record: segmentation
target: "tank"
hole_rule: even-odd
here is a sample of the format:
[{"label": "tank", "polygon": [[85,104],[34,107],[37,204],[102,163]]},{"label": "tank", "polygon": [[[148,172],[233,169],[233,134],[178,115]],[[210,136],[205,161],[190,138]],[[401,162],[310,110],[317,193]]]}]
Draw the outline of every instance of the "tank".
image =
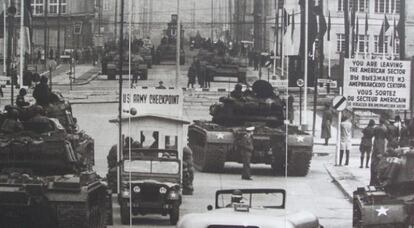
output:
[{"label": "tank", "polygon": [[[156,49],[153,60],[154,64],[160,64],[164,61],[176,61],[177,45],[177,40],[176,38],[178,33],[177,32],[177,18],[178,18],[176,14],[173,14],[166,30],[165,31],[164,36],[161,40],[160,44]],[[181,29],[181,34],[180,32],[181,38],[180,58],[179,61],[180,65],[184,65],[185,63],[185,53],[183,47],[184,30]]]},{"label": "tank", "polygon": [[358,228],[369,227],[391,227],[406,228],[414,226],[414,149],[406,147],[394,150],[392,154],[388,154],[381,159],[377,170],[379,181],[378,186],[370,186],[358,188],[353,194],[353,226]]},{"label": "tank", "polygon": [[[118,45],[114,42],[109,42],[105,44],[104,53],[101,63],[102,70],[101,71],[102,74],[107,75],[107,80],[114,80],[119,73],[119,56]],[[131,64],[131,74],[136,76],[140,76],[140,79],[147,80],[148,71],[148,67],[146,59],[148,57],[143,57],[139,51],[139,47],[136,46],[135,40],[132,47]],[[122,74],[129,74],[129,59],[128,44],[127,40],[124,44],[124,50],[126,50],[123,56],[124,59],[122,69]]]},{"label": "tank", "polygon": [[214,50],[216,51],[211,51],[204,49],[200,49],[199,53],[197,57],[200,61],[201,70],[205,72],[207,78],[213,81],[217,80],[217,77],[231,77],[236,78],[238,82],[246,83],[247,61],[241,57],[232,57],[228,55],[224,55],[224,53],[219,53],[222,51]]},{"label": "tank", "polygon": [[195,167],[199,170],[207,172],[219,172],[223,171],[225,162],[234,162],[243,163],[239,151],[235,150],[234,142],[238,132],[250,126],[255,126],[253,137],[254,150],[251,161],[253,163],[258,163],[267,164],[271,166],[275,174],[286,174],[292,176],[305,176],[308,172],[312,155],[313,137],[304,132],[299,130],[297,126],[284,124],[284,102],[274,94],[272,86],[266,81],[259,80],[254,83],[252,92],[245,91],[241,98],[224,97],[220,98],[220,103],[214,104],[210,107],[210,114],[212,117],[212,121],[195,121],[189,128],[188,133],[189,145],[193,151],[194,163]]},{"label": "tank", "polygon": [[[41,134],[28,130],[26,121],[30,116],[31,108],[21,110],[20,116],[25,130],[11,134],[0,133],[0,227],[32,227],[36,228],[47,227],[67,228],[78,227],[84,228],[95,227],[105,227],[112,219],[111,202],[112,198],[107,186],[92,169],[94,160],[93,140],[76,126],[76,120],[72,117],[70,105],[63,101],[55,101],[46,111],[52,127],[48,132]],[[67,119],[62,123],[60,119]]]}]

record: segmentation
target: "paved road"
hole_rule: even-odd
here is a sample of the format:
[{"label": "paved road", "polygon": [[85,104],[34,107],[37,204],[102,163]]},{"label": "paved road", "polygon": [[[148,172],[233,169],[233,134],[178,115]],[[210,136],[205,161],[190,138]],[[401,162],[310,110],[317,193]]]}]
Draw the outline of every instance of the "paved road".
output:
[{"label": "paved road", "polygon": [[[286,178],[282,176],[276,177],[272,176],[270,172],[270,167],[262,165],[255,165],[253,169],[254,181],[250,182],[240,180],[241,165],[232,163],[226,164],[226,174],[222,174],[196,173],[195,184],[195,195],[191,197],[184,197],[183,205],[180,213],[185,214],[191,212],[203,212],[208,204],[214,203],[214,192],[218,189],[222,188],[247,187],[265,187],[282,188],[288,190],[287,206],[288,210],[294,211],[299,210],[307,210],[313,212],[321,218],[321,222],[327,227],[351,227],[351,222],[352,210],[351,205],[337,187],[333,184],[323,165],[331,159],[331,157],[314,157],[309,175],[306,177],[292,177]],[[73,110],[80,126],[95,139],[96,157],[96,169],[101,175],[105,175],[106,171],[106,156],[110,147],[117,142],[117,129],[115,124],[109,123],[109,119],[115,118],[117,113],[117,104],[86,104],[82,105],[74,105]],[[168,226],[168,217],[147,216],[143,219],[134,220],[134,224],[145,227]],[[119,209],[114,202],[115,209],[114,214],[115,224],[120,224]],[[191,110],[186,111],[191,115]],[[121,227],[117,225],[113,227]]]},{"label": "paved road", "polygon": [[[225,174],[213,174],[196,172],[195,183],[195,194],[191,196],[185,196],[181,210],[182,215],[191,212],[205,212],[207,204],[213,204],[215,191],[222,188],[263,187],[282,188],[287,190],[287,209],[291,211],[304,210],[313,212],[319,217],[322,224],[326,227],[351,227],[352,206],[331,180],[323,165],[334,159],[330,156],[314,157],[308,177],[292,177],[286,178],[282,176],[271,176],[270,167],[262,165],[253,165],[254,182],[240,180],[241,165],[233,163],[226,163]],[[106,173],[106,156],[111,146],[117,143],[117,126],[108,121],[117,117],[118,104],[111,104],[80,104],[74,105],[73,110],[80,126],[95,139],[96,169],[103,177]],[[168,65],[156,66],[150,70],[148,81],[139,81],[140,85],[149,86],[157,85],[159,80],[163,80],[167,86],[174,84],[174,66]],[[87,85],[74,87],[74,91],[79,92],[83,91],[108,92],[115,93],[117,86],[117,81],[108,81],[100,77]],[[145,227],[170,227],[168,217],[156,216],[145,216],[134,220],[134,226]],[[206,119],[210,118],[207,112],[187,106],[184,112],[187,117]],[[114,202],[114,227],[129,227],[120,225],[119,206]],[[219,88],[232,88],[234,84],[222,83],[213,83],[212,87]],[[186,87],[185,67],[183,67],[182,77],[180,79],[180,87]],[[64,91],[68,91],[68,87],[58,87]],[[128,87],[127,81],[123,87]]]}]

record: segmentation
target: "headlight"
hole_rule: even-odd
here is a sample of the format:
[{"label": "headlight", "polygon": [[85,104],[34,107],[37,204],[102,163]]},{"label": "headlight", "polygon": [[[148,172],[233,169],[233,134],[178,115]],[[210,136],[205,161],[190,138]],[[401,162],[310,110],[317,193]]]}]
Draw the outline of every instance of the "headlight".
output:
[{"label": "headlight", "polygon": [[165,187],[161,187],[159,190],[160,193],[162,194],[166,194],[167,193],[167,189]]},{"label": "headlight", "polygon": [[134,185],[133,190],[135,193],[139,193],[141,190],[139,186],[135,186]]},{"label": "headlight", "polygon": [[122,190],[122,197],[130,197],[130,192],[128,190],[124,190],[123,192]]}]

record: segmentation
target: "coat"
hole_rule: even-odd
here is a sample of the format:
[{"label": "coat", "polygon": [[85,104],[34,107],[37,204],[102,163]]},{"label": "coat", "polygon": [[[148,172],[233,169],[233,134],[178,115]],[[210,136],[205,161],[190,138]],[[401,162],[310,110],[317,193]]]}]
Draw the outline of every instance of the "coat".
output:
[{"label": "coat", "polygon": [[352,123],[348,120],[346,121],[341,122],[340,126],[341,128],[340,149],[341,150],[350,150],[352,144],[351,139],[352,139],[351,135],[352,127]]},{"label": "coat", "polygon": [[361,139],[360,148],[359,148],[361,152],[367,152],[365,151],[371,152],[372,148],[372,140],[374,136],[374,128],[372,127],[367,127],[362,130],[363,135]]},{"label": "coat", "polygon": [[386,139],[388,135],[388,131],[386,126],[382,124],[374,128],[374,137],[373,150],[372,157],[375,158],[379,156],[377,155],[381,155],[385,153],[385,139]]},{"label": "coat", "polygon": [[327,139],[331,138],[331,129],[332,119],[333,115],[331,110],[330,109],[326,109],[323,113],[322,119],[321,134],[321,138],[323,138]]}]

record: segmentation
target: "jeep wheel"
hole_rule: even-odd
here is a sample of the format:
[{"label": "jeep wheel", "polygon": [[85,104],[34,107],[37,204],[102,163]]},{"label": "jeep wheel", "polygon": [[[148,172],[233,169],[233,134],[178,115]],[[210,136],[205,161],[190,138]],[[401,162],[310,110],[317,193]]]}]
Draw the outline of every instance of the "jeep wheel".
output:
[{"label": "jeep wheel", "polygon": [[179,219],[179,205],[175,203],[174,205],[173,203],[172,209],[170,211],[170,224],[172,225],[176,225]]},{"label": "jeep wheel", "polygon": [[129,225],[130,223],[130,217],[129,208],[125,206],[121,205],[120,211],[121,223],[124,225]]}]

